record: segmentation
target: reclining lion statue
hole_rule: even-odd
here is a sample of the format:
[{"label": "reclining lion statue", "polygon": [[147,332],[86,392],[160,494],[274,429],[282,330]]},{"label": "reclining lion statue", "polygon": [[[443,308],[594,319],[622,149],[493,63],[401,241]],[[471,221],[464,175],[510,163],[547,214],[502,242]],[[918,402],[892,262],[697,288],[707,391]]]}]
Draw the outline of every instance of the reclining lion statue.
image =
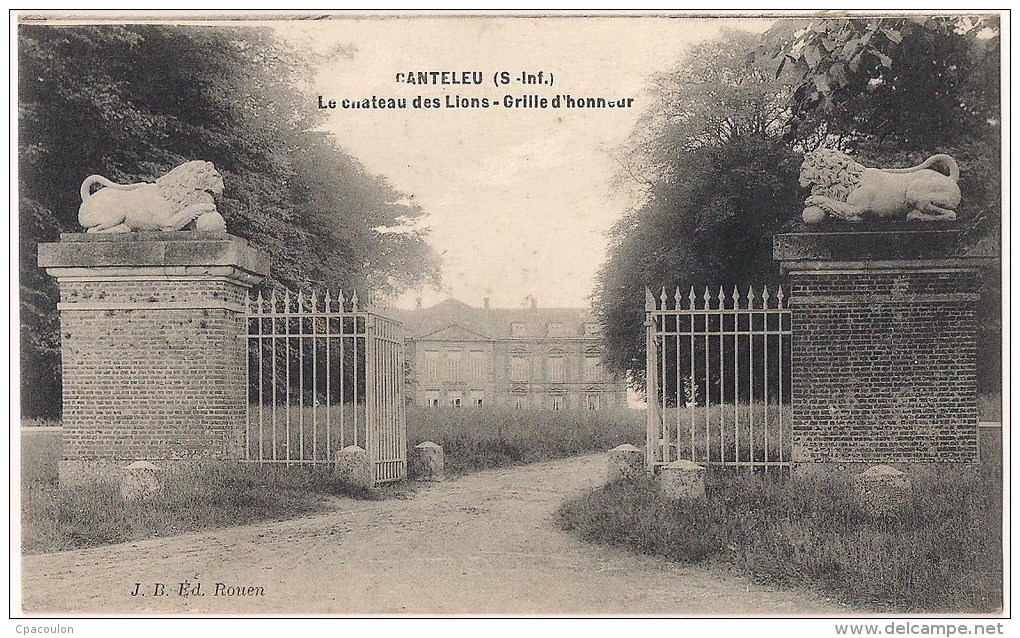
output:
[{"label": "reclining lion statue", "polygon": [[[222,217],[217,210],[213,196],[222,194],[224,186],[222,178],[210,161],[190,161],[178,166],[152,183],[117,184],[100,175],[92,175],[83,181],[80,191],[82,203],[79,209],[78,220],[88,233],[109,233],[139,231],[172,231],[184,229],[193,223],[196,230],[225,232],[226,228]],[[97,192],[91,192],[95,185],[103,186]]]},{"label": "reclining lion statue", "polygon": [[[858,222],[868,217],[891,220],[951,221],[956,219],[956,208],[962,199],[958,184],[959,170],[956,161],[948,155],[942,154],[933,155],[917,166],[901,169],[879,169],[866,167],[843,153],[832,149],[820,149],[806,154],[800,170],[800,186],[811,186],[811,195],[805,200],[804,221],[808,223],[818,223],[830,218]],[[947,173],[928,168],[937,165]]]}]

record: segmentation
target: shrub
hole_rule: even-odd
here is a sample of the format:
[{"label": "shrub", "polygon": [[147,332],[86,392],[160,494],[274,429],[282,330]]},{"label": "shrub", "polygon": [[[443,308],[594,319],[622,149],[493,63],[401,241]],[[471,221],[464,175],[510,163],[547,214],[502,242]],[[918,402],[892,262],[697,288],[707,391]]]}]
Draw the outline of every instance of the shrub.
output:
[{"label": "shrub", "polygon": [[626,409],[581,411],[519,410],[486,407],[436,408],[409,406],[407,410],[408,445],[412,446],[428,440],[443,446],[447,472],[454,474],[483,469],[547,460],[598,451],[605,451],[623,443],[642,445],[644,440],[644,412]]}]

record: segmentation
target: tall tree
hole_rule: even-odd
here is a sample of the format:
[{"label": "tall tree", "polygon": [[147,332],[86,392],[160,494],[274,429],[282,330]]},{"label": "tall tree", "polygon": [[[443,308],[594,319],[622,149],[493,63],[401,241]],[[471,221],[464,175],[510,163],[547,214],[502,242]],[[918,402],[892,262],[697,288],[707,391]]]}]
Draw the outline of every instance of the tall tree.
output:
[{"label": "tall tree", "polygon": [[775,283],[780,276],[771,256],[771,238],[793,214],[799,212],[800,195],[796,180],[800,158],[782,140],[786,119],[787,86],[764,68],[748,64],[748,53],[759,42],[755,36],[731,31],[720,40],[702,45],[691,52],[673,72],[652,79],[656,105],[636,127],[634,138],[621,163],[623,179],[636,179],[647,186],[645,201],[612,228],[607,259],[598,273],[593,306],[604,327],[607,363],[617,370],[630,370],[636,383],[643,379],[644,349],[642,325],[645,287],[741,285]]},{"label": "tall tree", "polygon": [[314,285],[359,290],[360,296],[391,294],[438,276],[438,265],[420,223],[423,213],[380,177],[371,175],[328,134],[320,130],[323,117],[296,85],[311,65],[283,48],[269,29],[138,25],[57,26],[19,25],[19,215],[22,378],[23,413],[50,415],[59,404],[59,363],[55,285],[36,265],[36,244],[57,239],[60,232],[77,232],[78,189],[84,177],[97,172],[119,182],[151,181],[185,160],[211,160],[222,173],[227,188],[217,204],[231,232],[268,251],[273,260],[273,279],[267,285]]}]

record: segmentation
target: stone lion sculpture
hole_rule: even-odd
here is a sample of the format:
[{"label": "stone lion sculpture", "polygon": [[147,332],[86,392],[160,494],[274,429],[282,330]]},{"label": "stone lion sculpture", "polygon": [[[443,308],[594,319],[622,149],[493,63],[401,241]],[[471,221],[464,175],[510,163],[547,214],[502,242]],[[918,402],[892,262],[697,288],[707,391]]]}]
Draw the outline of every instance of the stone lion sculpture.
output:
[{"label": "stone lion sculpture", "polygon": [[[958,185],[959,171],[956,161],[948,155],[937,153],[915,167],[899,169],[879,169],[866,167],[843,153],[832,149],[821,149],[806,154],[801,167],[800,186],[811,186],[811,195],[806,199],[803,220],[808,223],[816,223],[832,218],[855,222],[871,217],[890,220],[899,219],[933,221],[947,221],[957,219],[955,209],[962,199]],[[928,168],[937,165],[947,173]]]},{"label": "stone lion sculpture", "polygon": [[[222,194],[224,186],[222,178],[210,161],[190,161],[178,166],[152,183],[117,184],[100,175],[92,175],[83,181],[80,191],[82,203],[79,209],[78,220],[88,233],[109,233],[139,231],[170,231],[181,230],[193,223],[196,230],[225,232],[226,228],[223,218],[217,211],[213,196]],[[103,186],[97,192],[91,192],[95,185]]]}]

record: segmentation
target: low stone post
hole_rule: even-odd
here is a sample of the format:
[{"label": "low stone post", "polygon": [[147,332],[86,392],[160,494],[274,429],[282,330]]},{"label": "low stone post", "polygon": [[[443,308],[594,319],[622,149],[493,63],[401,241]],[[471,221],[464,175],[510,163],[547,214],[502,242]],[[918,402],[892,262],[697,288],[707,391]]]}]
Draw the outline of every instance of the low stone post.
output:
[{"label": "low stone post", "polygon": [[441,446],[431,441],[427,441],[417,445],[411,449],[408,472],[411,479],[423,481],[442,481],[444,477],[444,452]]},{"label": "low stone post", "polygon": [[909,477],[895,468],[888,465],[877,465],[851,477],[851,487],[855,499],[863,510],[869,514],[881,516],[899,514],[909,511],[912,503],[912,483]]},{"label": "low stone post", "polygon": [[374,469],[373,464],[366,450],[356,445],[350,445],[336,452],[334,463],[334,469],[340,481],[355,487],[369,489],[374,487]]},{"label": "low stone post", "polygon": [[631,444],[621,444],[607,453],[607,481],[612,482],[619,480],[632,480],[643,475],[645,470],[644,454],[641,449]]},{"label": "low stone post", "polygon": [[164,479],[165,470],[148,461],[137,461],[123,468],[120,479],[120,495],[127,500],[138,500],[150,495],[159,490]]},{"label": "low stone post", "polygon": [[665,496],[671,500],[702,500],[706,499],[705,482],[706,471],[704,467],[688,460],[678,460],[664,466],[660,473],[660,489]]}]

